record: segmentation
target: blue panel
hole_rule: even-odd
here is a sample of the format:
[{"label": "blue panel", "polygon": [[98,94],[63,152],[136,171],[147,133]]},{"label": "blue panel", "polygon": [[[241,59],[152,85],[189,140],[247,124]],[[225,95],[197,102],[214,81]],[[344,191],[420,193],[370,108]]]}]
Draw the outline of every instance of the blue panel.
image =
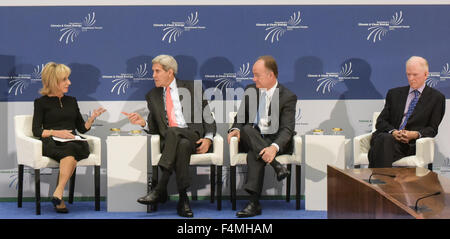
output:
[{"label": "blue panel", "polygon": [[240,88],[252,82],[252,65],[258,56],[267,54],[274,55],[279,67],[279,81],[294,91],[300,99],[383,99],[388,89],[407,84],[404,62],[412,55],[419,55],[429,59],[431,75],[427,83],[449,96],[450,58],[449,52],[450,26],[450,5],[400,6],[396,5],[376,6],[148,6],[56,7],[0,7],[0,101],[31,101],[38,97],[41,86],[40,75],[43,65],[49,61],[65,63],[72,68],[70,94],[83,101],[92,100],[144,100],[145,93],[153,87],[151,65],[151,59],[160,54],[174,55],[179,64],[179,79],[202,80],[205,87],[213,87],[225,92],[226,88]]}]

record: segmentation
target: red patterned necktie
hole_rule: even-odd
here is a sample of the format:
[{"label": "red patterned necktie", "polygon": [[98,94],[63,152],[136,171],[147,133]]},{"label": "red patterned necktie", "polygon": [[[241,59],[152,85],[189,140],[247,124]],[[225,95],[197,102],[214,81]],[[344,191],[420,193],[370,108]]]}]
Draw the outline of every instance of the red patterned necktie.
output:
[{"label": "red patterned necktie", "polygon": [[174,110],[173,103],[170,91],[170,87],[167,87],[166,90],[166,109],[169,126],[170,127],[176,127],[178,126],[176,122],[175,114]]}]

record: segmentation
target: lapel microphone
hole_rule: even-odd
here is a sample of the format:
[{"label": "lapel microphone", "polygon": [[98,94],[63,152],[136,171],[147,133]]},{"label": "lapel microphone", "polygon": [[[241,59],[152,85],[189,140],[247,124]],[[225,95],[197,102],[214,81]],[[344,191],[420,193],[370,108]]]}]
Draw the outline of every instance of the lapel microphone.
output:
[{"label": "lapel microphone", "polygon": [[428,195],[427,195],[416,200],[415,206],[414,208],[416,212],[418,209],[418,202],[423,199],[433,196],[439,195],[442,193],[439,191],[432,194]]}]

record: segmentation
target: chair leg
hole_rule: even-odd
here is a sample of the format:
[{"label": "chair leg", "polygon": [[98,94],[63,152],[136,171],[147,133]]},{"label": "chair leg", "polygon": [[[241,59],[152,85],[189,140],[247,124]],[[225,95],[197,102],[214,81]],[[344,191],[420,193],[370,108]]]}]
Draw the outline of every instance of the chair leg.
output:
[{"label": "chair leg", "polygon": [[[151,190],[155,189],[155,188],[158,183],[158,166],[152,166],[152,175]],[[156,205],[151,205],[150,208],[150,212],[157,211],[157,205],[155,204]]]},{"label": "chair leg", "polygon": [[236,175],[236,166],[230,166],[230,188],[231,194],[232,206],[232,210],[236,210]]},{"label": "chair leg", "polygon": [[288,163],[287,168],[289,172],[289,174],[287,178],[286,179],[286,202],[290,202],[290,198],[291,184],[292,167],[292,166],[293,165],[289,164]]},{"label": "chair leg", "polygon": [[232,182],[233,184],[232,179],[232,177],[233,173],[232,175],[233,166],[230,165],[229,173],[229,177],[228,181],[229,179],[230,191],[229,189],[230,194],[229,195],[230,203],[232,203],[233,199],[232,201],[233,196],[232,191],[231,189],[233,185]]},{"label": "chair leg", "polygon": [[215,195],[215,189],[216,183],[215,179],[216,175],[216,167],[215,165],[211,165],[210,168],[210,199],[210,203],[214,203],[215,199],[214,197]]},{"label": "chair leg", "polygon": [[40,169],[35,169],[35,193],[36,211],[36,215],[40,215],[41,213],[41,206],[40,201],[41,203],[40,192]]},{"label": "chair leg", "polygon": [[300,202],[301,184],[301,165],[296,165],[296,210],[300,210]]},{"label": "chair leg", "polygon": [[95,196],[95,211],[100,211],[100,166],[96,166],[98,165],[94,166],[94,178]]},{"label": "chair leg", "polygon": [[19,164],[18,167],[18,207],[20,208],[22,207],[23,193],[23,183],[24,165]]},{"label": "chair leg", "polygon": [[222,176],[222,166],[217,166],[217,210],[219,210],[220,211],[222,207],[222,183],[223,185]]},{"label": "chair leg", "polygon": [[70,179],[69,190],[69,204],[73,204],[74,192],[75,183],[76,177],[76,168],[75,168],[72,175]]}]

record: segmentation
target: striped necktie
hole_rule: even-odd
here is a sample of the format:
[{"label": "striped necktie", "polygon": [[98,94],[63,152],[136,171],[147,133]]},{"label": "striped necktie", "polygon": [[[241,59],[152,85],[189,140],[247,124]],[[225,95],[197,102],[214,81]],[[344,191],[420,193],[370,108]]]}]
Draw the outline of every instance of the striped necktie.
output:
[{"label": "striped necktie", "polygon": [[418,90],[414,90],[413,92],[415,96],[414,97],[409,106],[408,109],[405,119],[401,125],[400,124],[399,130],[400,130],[404,129],[406,125],[409,118],[414,110],[415,107],[418,101],[419,97],[419,92]]}]

